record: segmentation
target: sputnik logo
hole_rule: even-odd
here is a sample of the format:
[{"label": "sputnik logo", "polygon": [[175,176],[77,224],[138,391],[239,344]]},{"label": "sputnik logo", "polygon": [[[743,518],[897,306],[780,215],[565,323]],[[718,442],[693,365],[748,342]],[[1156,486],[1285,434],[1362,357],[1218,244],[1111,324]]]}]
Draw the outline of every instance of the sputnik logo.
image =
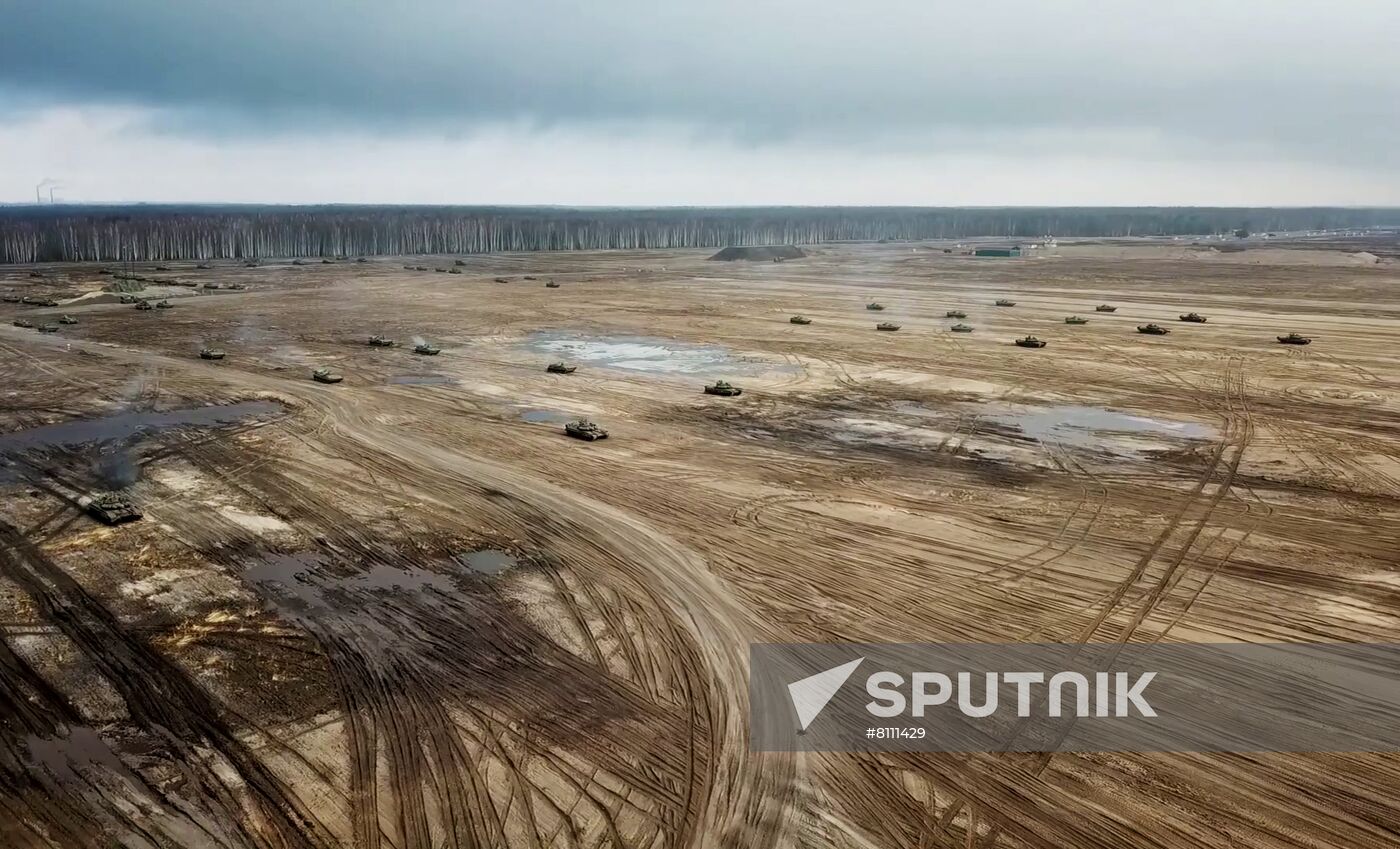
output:
[{"label": "sputnik logo", "polygon": [[800,726],[800,732],[805,732],[855,670],[866,659],[862,657],[788,684],[789,694],[797,714]]}]

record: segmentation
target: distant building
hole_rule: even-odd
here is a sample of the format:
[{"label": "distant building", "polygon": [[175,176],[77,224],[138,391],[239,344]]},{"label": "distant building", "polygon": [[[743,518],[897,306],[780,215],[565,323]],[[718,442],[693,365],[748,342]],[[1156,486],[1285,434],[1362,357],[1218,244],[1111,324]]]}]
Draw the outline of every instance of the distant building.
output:
[{"label": "distant building", "polygon": [[1011,247],[996,247],[978,248],[974,250],[973,255],[977,257],[1021,257],[1021,250],[1020,246],[1013,246]]}]

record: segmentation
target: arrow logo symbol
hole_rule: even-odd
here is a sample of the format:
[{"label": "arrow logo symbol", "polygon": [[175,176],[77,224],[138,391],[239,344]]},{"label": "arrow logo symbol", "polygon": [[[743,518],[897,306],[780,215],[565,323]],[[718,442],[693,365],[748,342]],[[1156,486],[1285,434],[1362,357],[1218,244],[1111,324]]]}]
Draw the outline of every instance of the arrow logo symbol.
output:
[{"label": "arrow logo symbol", "polygon": [[836,693],[865,658],[861,657],[849,662],[826,670],[789,684],[788,690],[799,720],[801,731],[805,732],[809,726],[817,717]]}]

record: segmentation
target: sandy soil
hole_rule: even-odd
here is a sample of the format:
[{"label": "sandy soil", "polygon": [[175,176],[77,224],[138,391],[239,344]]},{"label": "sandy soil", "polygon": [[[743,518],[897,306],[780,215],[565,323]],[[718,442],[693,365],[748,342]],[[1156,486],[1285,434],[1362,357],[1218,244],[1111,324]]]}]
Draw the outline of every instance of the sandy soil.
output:
[{"label": "sandy soil", "polygon": [[[1187,246],[1138,242],[1053,248],[1024,259],[966,259],[929,244],[823,246],[785,263],[707,263],[711,251],[473,256],[457,275],[403,269],[452,266],[449,258],[171,270],[186,281],[247,283],[247,290],[170,289],[175,309],[144,312],[88,299],[53,309],[0,306],[0,845],[186,847],[1182,847],[1392,847],[1400,840],[1400,759],[1383,755],[755,755],[746,750],[747,650],[752,641],[1397,641],[1400,632],[1400,266],[1345,250],[1269,248],[1208,256]],[[129,492],[147,518],[112,529],[92,523],[72,501],[129,464],[141,473]],[[102,286],[95,266],[3,270],[0,291],[77,299]],[[583,414],[611,431],[606,442],[568,440],[560,423]],[[177,411],[260,399],[277,402],[235,418]],[[43,335],[10,324],[67,312],[81,322]],[[723,377],[745,389],[738,399],[702,395],[701,384]],[[1280,346],[1274,336],[1294,330],[1316,337],[1309,347]],[[949,333],[951,309],[966,310],[973,334]],[[322,365],[346,376],[332,387],[308,379]],[[443,348],[435,358],[411,353],[414,336]],[[1049,342],[1038,351],[1010,344],[1029,332]],[[580,367],[567,377],[544,372],[560,358]],[[1168,337],[1136,333],[1149,320],[1170,326]],[[398,339],[395,349],[368,348],[373,332]],[[227,350],[225,361],[198,359],[203,344]],[[1175,320],[1191,309],[1210,316],[1203,326]]]}]

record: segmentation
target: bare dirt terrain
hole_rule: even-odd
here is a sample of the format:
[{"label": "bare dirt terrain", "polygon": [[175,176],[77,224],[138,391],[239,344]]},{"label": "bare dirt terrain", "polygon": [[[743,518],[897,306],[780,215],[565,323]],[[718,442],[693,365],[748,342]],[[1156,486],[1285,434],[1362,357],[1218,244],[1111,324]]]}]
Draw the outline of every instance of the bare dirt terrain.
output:
[{"label": "bare dirt terrain", "polygon": [[[174,264],[155,276],[201,287],[148,287],[174,308],[145,311],[92,294],[111,281],[94,266],[10,267],[0,272],[0,292],[60,299],[57,309],[0,302],[0,847],[1077,847],[1391,847],[1400,842],[1400,758],[1387,755],[774,755],[747,751],[747,646],[756,641],[1400,641],[1400,268],[1382,252],[1280,244],[1234,252],[1138,241],[1060,246],[1022,259],[970,259],[929,243],[816,246],[789,262],[706,262],[709,251],[417,257],[341,263]],[[145,520],[109,528],[76,507],[76,496],[124,481]],[[568,440],[561,423],[582,415],[611,431],[605,442]],[[48,334],[10,325],[22,315],[41,325],[65,312],[79,321]],[[702,394],[701,385],[722,377],[745,389],[736,399]],[[947,310],[964,310],[973,333],[951,334]],[[1275,342],[1293,329],[1315,338],[1306,348]],[[414,336],[442,347],[437,357],[413,354]],[[320,366],[345,376],[336,386],[309,379]],[[1038,351],[1011,344],[1028,333],[1049,342]],[[1169,327],[1166,337],[1135,332],[1146,321]],[[579,367],[570,376],[545,373],[559,359]],[[370,333],[397,339],[394,348],[369,348]],[[204,345],[228,352],[219,362],[198,358]]]}]

